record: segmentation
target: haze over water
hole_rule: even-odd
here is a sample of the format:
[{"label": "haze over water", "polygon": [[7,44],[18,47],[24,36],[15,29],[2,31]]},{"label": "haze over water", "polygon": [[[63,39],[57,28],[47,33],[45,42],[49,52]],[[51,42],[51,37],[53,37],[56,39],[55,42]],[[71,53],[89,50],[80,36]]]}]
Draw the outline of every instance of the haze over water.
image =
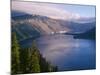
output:
[{"label": "haze over water", "polygon": [[[31,15],[34,17],[34,15],[39,15],[35,18],[32,18],[31,23],[28,24],[30,25],[25,25],[23,22],[24,27],[20,27],[23,25],[19,25],[21,26],[15,28],[15,31],[17,28],[17,33],[21,32],[21,34],[25,35],[25,32],[30,32],[26,34],[32,33],[31,35],[32,37],[29,37],[20,42],[21,46],[24,47],[31,47],[32,44],[34,39],[33,37],[35,34],[35,30],[34,29],[37,29],[40,33],[41,35],[42,31],[48,33],[63,31],[67,31],[65,32],[70,33],[72,30],[72,34],[76,32],[79,33],[82,31],[83,32],[85,32],[89,30],[94,27],[95,27],[95,6],[81,5],[62,4],[51,3],[33,2],[16,1],[12,1],[12,11],[23,12],[19,14],[17,13],[16,13],[17,15],[14,14],[15,17],[19,16],[27,14],[27,15]],[[35,41],[36,44],[41,53],[46,59],[48,61],[55,66],[58,66],[58,70],[61,71],[67,70],[72,70],[89,69],[95,69],[96,65],[95,61],[96,59],[96,44],[95,40],[87,39],[77,39],[73,38],[73,35],[66,35],[57,33],[52,35],[46,34],[36,38]],[[43,18],[46,17],[50,18],[51,19]],[[33,30],[34,30],[33,32],[29,30]],[[23,16],[25,17],[27,16]],[[29,29],[28,28],[29,26]],[[33,29],[32,28],[33,26]]]},{"label": "haze over water", "polygon": [[[60,71],[65,70],[72,70],[87,69],[94,69],[95,67],[95,42],[94,40],[78,39],[74,39],[73,36],[69,35],[66,35],[58,34],[56,35],[51,35],[43,36],[37,39],[36,39],[35,43],[36,41],[37,46],[42,54],[47,60],[48,61],[52,63],[53,65],[57,65]],[[25,42],[21,45],[26,46],[31,46],[32,42],[33,39],[29,39],[29,41],[27,40],[26,44]]]}]

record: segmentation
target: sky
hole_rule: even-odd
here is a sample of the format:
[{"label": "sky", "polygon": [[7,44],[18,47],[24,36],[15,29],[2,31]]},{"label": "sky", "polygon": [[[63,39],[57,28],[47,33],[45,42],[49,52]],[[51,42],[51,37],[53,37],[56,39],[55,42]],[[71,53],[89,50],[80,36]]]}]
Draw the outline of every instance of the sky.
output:
[{"label": "sky", "polygon": [[81,17],[95,17],[95,6],[81,5],[75,5],[65,4],[61,4],[47,3],[33,2],[26,2],[22,1],[24,2],[20,1],[12,1],[12,10],[15,10],[25,12],[29,14],[36,14],[46,16],[57,19],[61,19],[66,20],[66,19],[70,20],[75,19],[79,19]]},{"label": "sky", "polygon": [[59,4],[61,5],[57,5],[57,7],[63,9],[67,11],[67,10],[71,12],[80,14],[81,16],[90,17],[95,17],[95,6],[85,5],[76,5],[66,4],[68,5],[64,4]]}]

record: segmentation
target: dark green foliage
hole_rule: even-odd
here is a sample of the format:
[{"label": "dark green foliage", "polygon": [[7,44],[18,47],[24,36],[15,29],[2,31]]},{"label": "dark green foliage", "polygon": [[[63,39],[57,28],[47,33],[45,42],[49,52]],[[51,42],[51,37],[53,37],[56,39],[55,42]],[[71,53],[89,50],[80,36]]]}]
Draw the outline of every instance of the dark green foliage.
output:
[{"label": "dark green foliage", "polygon": [[21,49],[20,52],[20,60],[21,72],[24,73],[29,73],[30,67],[29,69],[30,63],[30,49],[29,51],[27,47],[26,49]]},{"label": "dark green foliage", "polygon": [[34,38],[34,39],[40,36],[40,32],[38,31],[37,30],[37,29],[33,27],[28,23],[26,22],[22,23],[20,23],[24,21],[19,21],[21,22],[17,21],[19,22],[15,21],[14,24],[12,22],[12,32],[16,32],[16,35],[19,41],[30,38]]},{"label": "dark green foliage", "polygon": [[48,64],[44,58],[43,58],[41,54],[40,55],[40,63],[39,61],[40,65],[41,72],[48,72]]},{"label": "dark green foliage", "polygon": [[40,65],[41,72],[56,72],[58,70],[57,67],[58,66],[54,66],[49,63],[51,62],[47,62],[45,58],[44,59],[40,53],[40,63],[39,61]]},{"label": "dark green foliage", "polygon": [[56,72],[57,71],[57,67],[55,67],[48,62],[47,62],[45,58],[44,59],[40,53],[40,66],[41,72]]},{"label": "dark green foliage", "polygon": [[11,50],[12,48],[11,54],[11,58],[12,56],[11,61],[12,67],[11,65],[12,74],[15,73],[19,73],[20,69],[20,60],[19,56],[20,58],[19,51],[20,48],[16,37],[16,34],[14,33],[12,33],[12,43]]},{"label": "dark green foliage", "polygon": [[32,72],[36,73],[40,72],[39,57],[39,52],[37,48],[33,42],[33,45],[31,49],[31,58],[30,56],[31,59],[30,64],[31,64],[30,68],[30,72]]},{"label": "dark green foliage", "polygon": [[58,67],[56,66],[54,67],[53,68],[54,73],[55,72],[58,71]]},{"label": "dark green foliage", "polygon": [[15,33],[13,34],[12,35],[12,54],[11,58],[12,56],[12,61],[10,62],[12,62],[11,66],[12,64],[11,72],[12,70],[12,74],[20,74],[18,73],[22,74],[29,73],[33,73],[48,72],[53,72],[57,71],[57,67],[55,67],[48,62],[47,62],[45,58],[43,58],[43,57],[40,53],[38,49],[35,44],[35,42],[33,42],[33,44],[31,48],[21,48],[18,43]]},{"label": "dark green foliage", "polygon": [[38,51],[35,47],[31,48],[26,48],[22,50],[21,51],[20,55],[22,56],[20,58],[21,62],[21,72],[24,73],[36,73],[40,72],[39,58]]}]

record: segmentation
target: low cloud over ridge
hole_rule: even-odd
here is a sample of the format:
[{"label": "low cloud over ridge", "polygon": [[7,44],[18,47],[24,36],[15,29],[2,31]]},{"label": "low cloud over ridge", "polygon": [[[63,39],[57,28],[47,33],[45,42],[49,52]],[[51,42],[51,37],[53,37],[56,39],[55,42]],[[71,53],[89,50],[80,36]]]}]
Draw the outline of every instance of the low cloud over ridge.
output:
[{"label": "low cloud over ridge", "polygon": [[56,4],[40,3],[32,2],[26,2],[22,1],[24,2],[18,1],[12,1],[12,10],[15,10],[28,13],[29,14],[36,14],[45,16],[50,17],[56,19],[70,20],[79,19],[80,18],[79,14],[74,13],[66,11],[66,10],[61,9],[57,7],[56,8]]}]

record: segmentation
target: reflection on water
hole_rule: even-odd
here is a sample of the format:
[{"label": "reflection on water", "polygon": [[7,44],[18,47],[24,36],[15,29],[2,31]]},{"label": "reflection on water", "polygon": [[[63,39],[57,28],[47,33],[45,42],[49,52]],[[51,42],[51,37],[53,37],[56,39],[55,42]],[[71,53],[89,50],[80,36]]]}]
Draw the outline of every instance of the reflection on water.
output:
[{"label": "reflection on water", "polygon": [[[53,35],[43,36],[37,39],[36,38],[36,43],[40,51],[46,59],[52,63],[53,64],[58,66],[59,70],[72,70],[87,69],[94,69],[95,67],[95,41],[91,40],[81,39],[74,39],[73,36],[69,35],[63,35],[59,34],[61,35],[57,34],[59,35]],[[23,45],[31,45],[32,43],[32,39],[28,40],[25,44],[25,41]]]}]

